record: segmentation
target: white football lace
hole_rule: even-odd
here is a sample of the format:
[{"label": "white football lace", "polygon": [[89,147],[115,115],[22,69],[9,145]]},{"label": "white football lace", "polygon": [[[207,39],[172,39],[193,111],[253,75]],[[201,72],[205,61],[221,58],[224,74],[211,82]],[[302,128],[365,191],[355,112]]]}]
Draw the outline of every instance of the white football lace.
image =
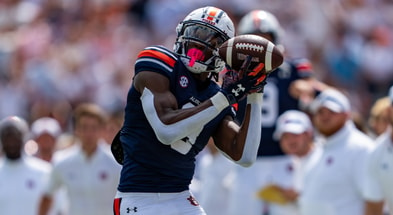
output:
[{"label": "white football lace", "polygon": [[249,43],[238,43],[235,45],[236,49],[242,49],[256,51],[261,52],[265,49],[264,48],[263,46]]}]

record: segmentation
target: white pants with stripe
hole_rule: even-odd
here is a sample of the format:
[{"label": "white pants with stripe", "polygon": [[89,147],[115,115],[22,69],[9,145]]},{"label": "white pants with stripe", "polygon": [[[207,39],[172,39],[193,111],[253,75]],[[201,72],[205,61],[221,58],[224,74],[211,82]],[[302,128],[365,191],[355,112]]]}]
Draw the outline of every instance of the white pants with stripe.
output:
[{"label": "white pants with stripe", "polygon": [[127,193],[117,192],[114,202],[114,215],[129,215],[133,214],[154,215],[207,215],[202,208],[189,191],[184,191],[179,193]]}]

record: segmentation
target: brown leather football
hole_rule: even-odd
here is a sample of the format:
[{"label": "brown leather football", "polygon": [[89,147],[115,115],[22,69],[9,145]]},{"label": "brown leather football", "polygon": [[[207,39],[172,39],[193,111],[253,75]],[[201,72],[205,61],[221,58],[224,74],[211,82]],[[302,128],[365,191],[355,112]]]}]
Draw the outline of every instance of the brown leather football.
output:
[{"label": "brown leather football", "polygon": [[232,38],[223,43],[218,49],[218,53],[221,58],[233,69],[238,71],[242,66],[244,61],[248,55],[252,57],[250,67],[247,69],[251,70],[260,63],[264,63],[264,69],[261,70],[261,72],[269,73],[281,65],[283,62],[284,57],[282,52],[273,43],[266,39],[260,36],[254,35],[240,35]]}]

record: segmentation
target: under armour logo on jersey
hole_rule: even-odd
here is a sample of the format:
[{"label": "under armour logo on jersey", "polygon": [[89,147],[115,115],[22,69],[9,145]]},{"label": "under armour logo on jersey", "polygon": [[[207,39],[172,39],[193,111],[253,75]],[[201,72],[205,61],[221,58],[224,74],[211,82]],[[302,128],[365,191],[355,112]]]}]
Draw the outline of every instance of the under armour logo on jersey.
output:
[{"label": "under armour logo on jersey", "polygon": [[245,89],[241,84],[237,84],[238,89],[237,87],[237,89],[232,89],[232,93],[236,96],[239,96],[239,92],[243,91],[244,93]]},{"label": "under armour logo on jersey", "polygon": [[125,213],[130,213],[131,211],[136,212],[137,212],[137,207],[135,207],[131,209],[130,208],[126,208],[127,212]]}]

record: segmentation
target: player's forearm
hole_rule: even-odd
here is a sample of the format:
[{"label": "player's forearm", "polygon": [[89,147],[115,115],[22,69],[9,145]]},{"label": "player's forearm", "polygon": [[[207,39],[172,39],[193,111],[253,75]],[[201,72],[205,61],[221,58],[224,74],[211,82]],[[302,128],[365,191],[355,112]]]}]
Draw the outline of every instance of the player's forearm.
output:
[{"label": "player's forearm", "polygon": [[250,166],[255,162],[260,142],[261,136],[261,122],[262,114],[261,116],[262,106],[262,100],[263,96],[262,93],[254,93],[247,96],[247,104],[251,108],[246,108],[248,113],[246,113],[246,118],[241,127],[238,137],[242,138],[246,138],[241,141],[237,140],[237,143],[244,143],[242,154],[241,158],[235,162],[243,166]]},{"label": "player's forearm", "polygon": [[[199,107],[197,106],[193,111],[192,108],[181,113],[180,110],[178,113],[184,118],[178,118],[178,121],[168,124],[163,123],[162,118],[164,117],[159,117],[155,108],[154,101],[154,95],[150,90],[146,88],[143,92],[141,99],[144,112],[158,139],[164,144],[168,145],[173,143],[199,130],[218,115],[225,108],[229,106],[229,104],[225,97],[222,93],[218,93]],[[196,113],[192,114],[194,110]]]},{"label": "player's forearm", "polygon": [[366,201],[365,206],[365,214],[363,215],[383,215],[383,208],[384,202],[382,201],[372,202],[370,201]]},{"label": "player's forearm", "polygon": [[51,207],[52,203],[52,198],[50,196],[46,195],[42,197],[40,203],[39,208],[38,215],[47,215]]},{"label": "player's forearm", "polygon": [[[177,110],[169,109],[163,114],[159,116],[160,120],[165,124],[168,125],[181,121],[199,113],[213,106],[217,109],[217,113],[221,112],[223,109],[229,106],[229,104],[226,100],[226,99],[223,94],[220,96],[218,92],[217,94],[210,99],[207,100],[192,107],[188,108],[186,107],[182,109],[175,109]],[[222,97],[221,102],[219,98],[219,97]]]}]

